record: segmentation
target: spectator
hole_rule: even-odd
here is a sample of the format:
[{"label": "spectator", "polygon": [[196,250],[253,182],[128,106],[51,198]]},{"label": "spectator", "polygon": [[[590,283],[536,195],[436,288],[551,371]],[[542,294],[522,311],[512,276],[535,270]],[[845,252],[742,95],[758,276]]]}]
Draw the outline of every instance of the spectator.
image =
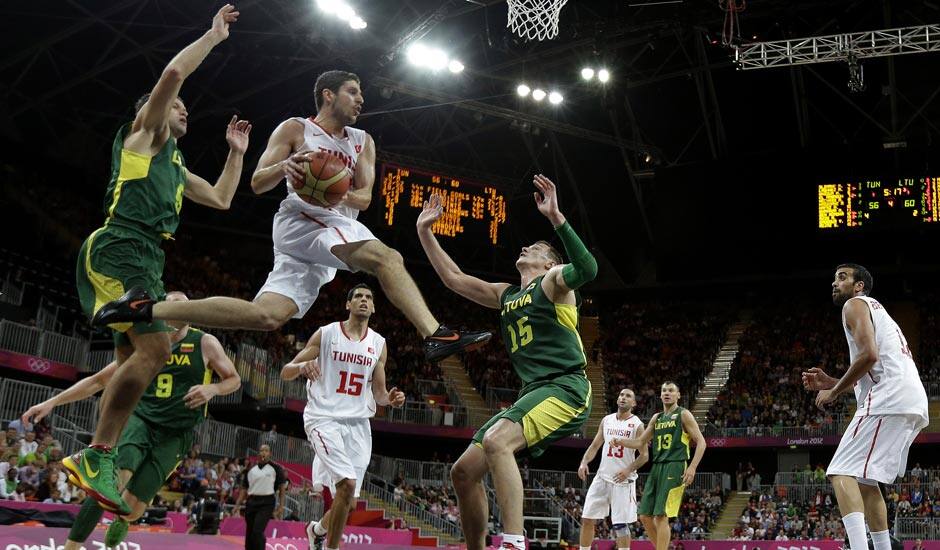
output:
[{"label": "spectator", "polygon": [[9,422],[8,427],[8,440],[9,438],[9,430],[15,430],[17,439],[23,439],[27,431],[33,431],[33,426],[29,423],[24,423],[21,419],[17,418]]},{"label": "spectator", "polygon": [[40,444],[35,439],[36,434],[31,430],[25,432],[24,438],[20,440],[19,456],[23,459],[30,455],[35,455]]},{"label": "spectator", "polygon": [[12,499],[17,490],[18,483],[17,476],[17,471],[15,467],[12,467],[7,470],[6,474],[3,478],[2,482],[0,482],[0,499]]}]

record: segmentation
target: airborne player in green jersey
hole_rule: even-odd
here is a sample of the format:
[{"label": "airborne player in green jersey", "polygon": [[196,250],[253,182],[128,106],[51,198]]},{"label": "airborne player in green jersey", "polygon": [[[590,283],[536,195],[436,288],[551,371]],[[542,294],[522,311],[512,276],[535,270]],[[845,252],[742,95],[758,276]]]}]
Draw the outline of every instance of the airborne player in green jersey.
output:
[{"label": "airborne player in green jersey", "polygon": [[[692,483],[706,447],[706,442],[692,413],[678,404],[680,396],[679,387],[675,382],[667,381],[661,385],[662,412],[654,414],[643,433],[636,439],[615,438],[611,443],[634,449],[643,448],[652,441],[651,461],[652,467],[643,489],[642,499],[638,508],[639,518],[656,550],[666,550],[670,540],[669,518],[676,517],[680,508],[685,487]],[[695,442],[695,453],[690,462],[690,442]]]},{"label": "airborne player in green jersey", "polygon": [[492,418],[474,435],[473,442],[453,466],[451,476],[457,493],[461,521],[468,550],[483,549],[488,516],[487,501],[482,480],[487,471],[492,475],[503,523],[503,548],[522,550],[526,547],[523,525],[523,484],[514,454],[525,451],[537,457],[554,441],[579,432],[591,410],[591,386],[585,375],[586,360],[578,329],[578,300],[575,290],[596,277],[598,264],[560,212],[554,182],[539,174],[533,180],[538,210],[551,221],[571,261],[565,265],[560,255],[549,243],[542,241],[523,247],[516,264],[521,280],[519,285],[486,282],[465,274],[440,246],[430,229],[443,213],[440,195],[431,195],[417,221],[420,241],[436,272],[449,289],[481,305],[500,310],[501,331],[513,368],[524,384],[518,399],[511,407]]},{"label": "airborne player in green jersey", "polygon": [[[105,543],[109,548],[118,545],[127,533],[128,523],[140,517],[165,481],[174,471],[193,443],[194,428],[204,420],[209,400],[215,396],[231,394],[240,387],[240,377],[215,336],[183,325],[170,335],[172,351],[163,368],[147,388],[124,428],[116,448],[115,464],[123,489],[122,497],[132,510],[129,514],[116,517],[106,532]],[[28,409],[23,415],[23,421],[38,421],[49,414],[55,407],[86,398],[105,388],[119,368],[115,361],[100,371],[47,400]],[[86,498],[69,533],[65,550],[79,550],[105,511],[93,498]],[[167,301],[186,301],[186,296],[179,292],[167,293]],[[213,371],[220,377],[219,383],[211,383]]]},{"label": "airborne player in green jersey", "polygon": [[[233,117],[227,128],[226,137],[230,150],[224,167],[215,185],[188,171],[176,141],[186,134],[188,113],[178,94],[185,79],[195,71],[213,48],[228,37],[229,27],[239,15],[232,5],[224,5],[213,18],[211,29],[176,55],[165,68],[150,93],[138,100],[135,118],[117,131],[112,147],[111,176],[105,196],[105,223],[85,240],[79,252],[76,274],[77,291],[83,311],[90,319],[108,302],[121,296],[127,289],[138,286],[161,298],[165,294],[161,278],[165,259],[159,243],[172,236],[178,226],[183,197],[213,208],[228,209],[239,182],[251,125]],[[107,325],[114,330],[117,368],[102,397],[99,420],[91,446],[63,460],[63,465],[80,487],[105,507],[129,514],[131,510],[122,499],[116,487],[112,449],[143,391],[161,369],[170,352],[169,329],[163,320],[149,323],[119,323]]]}]

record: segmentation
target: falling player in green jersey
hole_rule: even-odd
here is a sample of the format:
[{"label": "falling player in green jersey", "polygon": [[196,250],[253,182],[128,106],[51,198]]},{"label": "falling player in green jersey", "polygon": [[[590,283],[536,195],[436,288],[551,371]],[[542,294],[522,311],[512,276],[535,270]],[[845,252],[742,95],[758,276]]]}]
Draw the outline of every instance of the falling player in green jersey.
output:
[{"label": "falling player in green jersey", "polygon": [[[675,382],[667,381],[661,385],[661,397],[664,412],[654,414],[643,433],[636,439],[616,438],[610,443],[636,449],[643,448],[652,441],[651,470],[643,488],[643,495],[638,510],[639,518],[656,550],[666,550],[670,540],[669,518],[676,517],[680,508],[685,487],[692,483],[706,447],[706,442],[692,413],[678,404],[680,396],[679,387]],[[691,442],[695,443],[695,452],[689,464]]]},{"label": "falling player in green jersey", "polygon": [[[234,117],[225,131],[230,153],[215,185],[188,171],[177,142],[187,131],[187,111],[178,94],[185,79],[195,71],[213,48],[228,37],[230,24],[237,20],[238,13],[232,5],[224,5],[215,16],[210,30],[175,56],[166,67],[150,93],[139,99],[134,120],[125,124],[117,131],[112,147],[111,176],[105,197],[105,223],[85,240],[79,252],[76,274],[77,289],[83,311],[90,319],[108,302],[121,296],[128,288],[140,286],[159,298],[164,295],[162,280],[164,257],[159,243],[172,236],[178,226],[183,197],[213,208],[228,209],[239,182],[251,125]],[[116,488],[112,448],[146,387],[161,369],[170,352],[169,329],[163,320],[149,323],[118,323],[109,325],[114,331],[117,367],[102,397],[99,420],[91,446],[63,460],[63,465],[86,492],[104,506],[128,515],[131,511]]]},{"label": "falling player in green jersey", "polygon": [[487,472],[491,473],[502,515],[504,548],[522,550],[526,547],[523,526],[523,484],[514,454],[525,451],[532,456],[539,456],[551,442],[579,432],[591,410],[591,386],[585,375],[586,360],[578,329],[578,300],[575,290],[596,277],[597,263],[558,208],[555,184],[539,174],[533,180],[538,210],[551,222],[571,261],[565,265],[560,255],[549,243],[542,240],[523,248],[515,264],[521,280],[519,285],[486,282],[464,273],[440,246],[432,232],[432,226],[443,214],[440,195],[431,195],[417,221],[420,241],[435,270],[449,289],[481,305],[499,310],[502,335],[513,368],[524,384],[514,405],[490,419],[474,436],[473,442],[453,466],[451,475],[457,494],[461,521],[468,550],[481,550],[484,546],[488,509],[482,479]]},{"label": "falling player in green jersey", "polygon": [[[218,340],[214,336],[183,325],[170,334],[172,353],[153,382],[148,386],[125,426],[117,445],[115,463],[120,481],[124,488],[122,497],[132,510],[129,514],[116,517],[106,532],[105,542],[108,547],[118,546],[127,533],[128,523],[140,517],[165,481],[174,471],[193,443],[193,430],[205,418],[208,401],[215,396],[231,394],[240,387],[240,378]],[[32,407],[23,414],[23,420],[37,422],[50,413],[55,407],[86,398],[105,388],[119,367],[115,361],[99,372],[78,382],[64,391],[43,402]],[[104,511],[97,501],[87,497],[69,533],[65,550],[78,550],[97,525]],[[167,293],[167,300],[184,301],[187,297],[181,292]],[[220,382],[211,383],[213,371],[219,376]]]}]

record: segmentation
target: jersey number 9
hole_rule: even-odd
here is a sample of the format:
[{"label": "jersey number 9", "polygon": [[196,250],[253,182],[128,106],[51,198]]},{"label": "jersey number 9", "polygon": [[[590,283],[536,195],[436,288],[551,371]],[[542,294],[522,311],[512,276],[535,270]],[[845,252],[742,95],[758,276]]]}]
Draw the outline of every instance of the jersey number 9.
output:
[{"label": "jersey number 9", "polygon": [[173,384],[173,374],[159,374],[156,379],[156,388],[155,396],[161,398],[166,398],[171,396]]}]

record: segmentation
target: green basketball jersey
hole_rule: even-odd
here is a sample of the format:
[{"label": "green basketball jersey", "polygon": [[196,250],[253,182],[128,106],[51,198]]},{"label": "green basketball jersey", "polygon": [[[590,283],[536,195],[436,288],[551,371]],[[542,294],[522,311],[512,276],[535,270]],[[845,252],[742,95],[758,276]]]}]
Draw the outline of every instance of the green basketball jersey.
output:
[{"label": "green basketball jersey", "polygon": [[106,223],[128,227],[165,238],[172,236],[178,225],[186,178],[186,170],[184,160],[175,138],[170,137],[159,152],[152,157],[125,149],[123,143],[133,123],[127,123],[119,129],[112,146],[111,178],[105,194],[105,207]]},{"label": "green basketball jersey", "polygon": [[190,328],[184,338],[173,345],[171,356],[163,368],[146,389],[134,412],[152,425],[181,429],[189,429],[200,423],[206,416],[207,406],[196,409],[188,409],[183,398],[193,386],[211,383],[212,372],[204,362],[201,346],[202,331]]},{"label": "green basketball jersey", "polygon": [[687,461],[690,457],[690,436],[684,432],[681,419],[682,407],[677,407],[670,413],[660,413],[654,425],[652,444],[652,455],[651,459],[653,463],[677,461]]},{"label": "green basketball jersey", "polygon": [[544,293],[541,286],[543,276],[539,276],[523,289],[518,286],[511,286],[502,293],[500,320],[502,336],[513,367],[525,387],[532,383],[550,380],[562,374],[583,373],[586,359],[578,330],[578,306],[568,304],[554,304]]}]

